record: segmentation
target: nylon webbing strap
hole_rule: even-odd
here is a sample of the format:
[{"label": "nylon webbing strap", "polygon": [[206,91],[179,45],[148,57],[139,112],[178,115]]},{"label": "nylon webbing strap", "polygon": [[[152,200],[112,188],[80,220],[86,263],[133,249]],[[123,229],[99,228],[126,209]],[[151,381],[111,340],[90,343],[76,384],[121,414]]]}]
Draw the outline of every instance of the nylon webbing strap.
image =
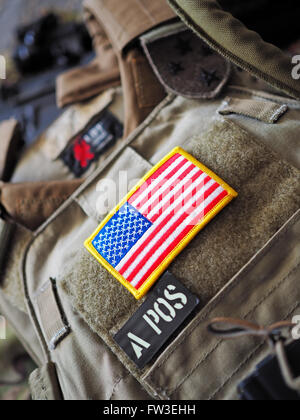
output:
[{"label": "nylon webbing strap", "polygon": [[240,67],[265,81],[276,88],[297,99],[300,99],[300,82],[292,77],[293,66],[291,58],[285,54],[278,48],[271,44],[266,42],[256,32],[248,30],[245,25],[230,14],[224,11],[215,0],[168,0],[169,3],[181,19],[207,43],[224,57],[228,59]]},{"label": "nylon webbing strap", "polygon": [[245,99],[233,98],[227,97],[221,107],[218,111],[221,115],[229,115],[234,114],[256,119],[263,122],[270,124],[275,124],[288,110],[288,106],[275,103],[270,101],[257,100]]},{"label": "nylon webbing strap", "polygon": [[70,328],[67,321],[60,304],[57,292],[55,280],[50,279],[38,293],[36,296],[36,300],[39,312],[40,322],[50,351],[54,351],[57,346],[70,332]]}]

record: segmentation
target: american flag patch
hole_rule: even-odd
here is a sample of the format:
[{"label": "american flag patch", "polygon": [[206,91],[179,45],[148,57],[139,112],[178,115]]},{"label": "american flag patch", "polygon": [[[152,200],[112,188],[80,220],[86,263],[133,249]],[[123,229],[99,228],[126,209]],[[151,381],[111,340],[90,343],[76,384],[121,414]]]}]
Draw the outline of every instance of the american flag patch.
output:
[{"label": "american flag patch", "polygon": [[211,221],[237,194],[234,190],[211,171],[186,152],[180,148],[176,148],[149,172],[127,196],[108,216],[101,224],[93,235],[85,242],[85,246],[94,257],[138,299],[142,298],[176,257],[205,225]]}]

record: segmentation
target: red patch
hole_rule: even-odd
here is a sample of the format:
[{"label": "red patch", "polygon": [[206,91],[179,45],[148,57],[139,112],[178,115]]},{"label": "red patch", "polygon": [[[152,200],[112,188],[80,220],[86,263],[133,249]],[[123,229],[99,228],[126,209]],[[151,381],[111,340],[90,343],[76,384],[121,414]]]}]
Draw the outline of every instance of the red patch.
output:
[{"label": "red patch", "polygon": [[95,154],[91,152],[91,146],[81,139],[78,139],[75,144],[74,147],[74,155],[75,159],[79,162],[82,168],[86,168],[88,166],[89,162],[95,158]]}]

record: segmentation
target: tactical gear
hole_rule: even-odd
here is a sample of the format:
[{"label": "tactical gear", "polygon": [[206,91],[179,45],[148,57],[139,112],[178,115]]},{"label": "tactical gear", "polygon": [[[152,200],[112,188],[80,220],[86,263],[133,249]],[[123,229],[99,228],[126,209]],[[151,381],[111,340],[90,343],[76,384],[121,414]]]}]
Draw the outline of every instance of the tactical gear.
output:
[{"label": "tactical gear", "polygon": [[[166,3],[159,0],[141,1],[87,0],[85,4],[89,28],[94,35],[95,47],[104,57],[101,63],[98,58],[89,67],[62,76],[58,82],[59,103],[66,104],[103,92],[88,102],[71,105],[20,159],[11,179],[13,183],[37,182],[42,184],[12,186],[5,183],[0,187],[4,212],[3,227],[13,220],[15,224],[10,243],[1,242],[1,251],[6,254],[1,269],[0,309],[14,326],[27,349],[40,368],[31,375],[31,388],[34,399],[159,399],[163,400],[238,399],[238,385],[268,353],[268,347],[257,338],[252,336],[230,341],[214,337],[207,329],[208,321],[219,316],[243,319],[266,326],[299,314],[300,290],[298,285],[300,248],[300,155],[299,151],[300,93],[299,82],[291,78],[292,63],[278,48],[264,42],[211,0],[170,0],[171,6],[191,29],[174,19],[175,15]],[[166,341],[160,340],[158,350],[138,365],[129,355],[128,346],[140,355],[149,348],[146,336],[123,342],[131,337],[124,333],[128,324],[145,321],[140,310],[153,310],[151,320],[155,331],[165,331],[167,322],[178,321],[180,301],[165,301],[172,321],[157,316],[152,293],[162,296],[154,289],[139,301],[86,251],[83,244],[96,228],[139,181],[176,147],[181,148],[237,191],[238,197],[200,232],[173,261],[168,270],[177,281],[168,285],[175,287],[178,280],[200,302],[182,320]],[[105,128],[107,112],[124,127],[124,137],[109,127],[104,134],[104,139],[116,137],[99,155],[91,149],[89,131],[98,124]],[[86,70],[92,77],[84,81],[76,92],[71,86]],[[82,170],[78,180],[65,151]],[[14,208],[12,197],[16,190],[20,207]],[[116,87],[119,78],[118,63],[122,87]],[[93,76],[100,82],[93,85]],[[35,201],[29,204],[33,193]]]},{"label": "tactical gear", "polygon": [[215,335],[224,339],[236,339],[247,336],[254,336],[266,339],[270,347],[271,355],[262,361],[255,369],[255,371],[238,386],[239,396],[244,400],[299,400],[299,359],[297,353],[299,349],[300,340],[291,342],[292,332],[296,324],[287,321],[274,324],[266,328],[242,320],[238,320],[223,318],[219,318],[211,321],[208,327],[208,331]]}]

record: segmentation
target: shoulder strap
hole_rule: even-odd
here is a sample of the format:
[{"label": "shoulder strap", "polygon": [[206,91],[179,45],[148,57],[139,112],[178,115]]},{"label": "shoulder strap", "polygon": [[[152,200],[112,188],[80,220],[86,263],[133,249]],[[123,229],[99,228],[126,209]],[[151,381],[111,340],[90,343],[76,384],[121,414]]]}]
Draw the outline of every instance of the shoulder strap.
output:
[{"label": "shoulder strap", "polygon": [[224,11],[215,0],[168,0],[170,5],[187,25],[198,34],[201,38],[222,55],[240,67],[258,77],[278,89],[296,99],[300,99],[300,82],[292,78],[292,74],[293,66],[291,58],[286,55],[278,48],[271,44],[264,42],[260,36],[255,32],[249,30],[240,21],[236,19],[229,13]]}]

